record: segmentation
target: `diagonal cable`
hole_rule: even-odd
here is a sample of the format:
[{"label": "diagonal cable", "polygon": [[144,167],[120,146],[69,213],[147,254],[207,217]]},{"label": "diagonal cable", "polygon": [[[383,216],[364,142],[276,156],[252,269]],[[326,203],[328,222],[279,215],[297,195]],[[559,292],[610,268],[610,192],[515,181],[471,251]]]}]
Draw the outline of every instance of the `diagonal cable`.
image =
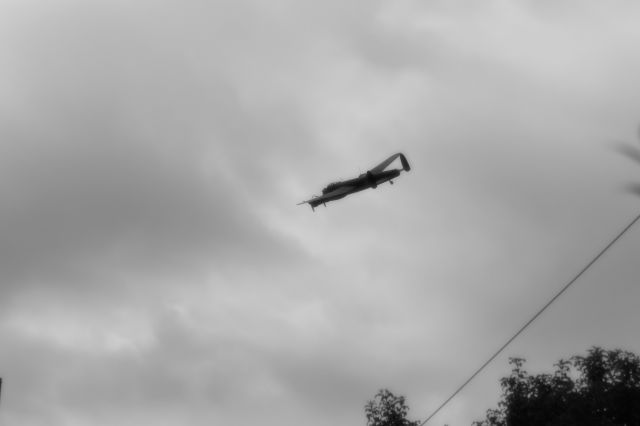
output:
[{"label": "diagonal cable", "polygon": [[514,340],[532,323],[558,298],[575,282],[595,263],[600,259],[607,250],[611,247],[640,219],[640,215],[638,215],[614,238],[576,275],[557,293],[530,319],[512,336],[479,368],[461,385],[457,388],[453,394],[449,397],[430,415],[419,425],[424,425],[442,409],[487,366]]}]

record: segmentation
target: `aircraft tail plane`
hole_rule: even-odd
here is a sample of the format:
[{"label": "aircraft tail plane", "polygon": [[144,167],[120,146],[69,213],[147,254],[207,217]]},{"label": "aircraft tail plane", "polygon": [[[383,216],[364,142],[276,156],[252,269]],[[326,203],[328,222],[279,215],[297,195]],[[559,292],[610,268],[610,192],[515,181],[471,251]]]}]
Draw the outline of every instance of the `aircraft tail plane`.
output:
[{"label": "aircraft tail plane", "polygon": [[399,154],[400,159],[403,167],[403,170],[408,172],[409,170],[410,172],[411,168],[406,158],[403,154]]},{"label": "aircraft tail plane", "polygon": [[404,170],[408,172],[411,168],[405,156],[401,153],[397,153],[387,158],[387,159],[370,170],[370,172],[375,173],[379,173],[383,171],[392,163],[399,157]]}]

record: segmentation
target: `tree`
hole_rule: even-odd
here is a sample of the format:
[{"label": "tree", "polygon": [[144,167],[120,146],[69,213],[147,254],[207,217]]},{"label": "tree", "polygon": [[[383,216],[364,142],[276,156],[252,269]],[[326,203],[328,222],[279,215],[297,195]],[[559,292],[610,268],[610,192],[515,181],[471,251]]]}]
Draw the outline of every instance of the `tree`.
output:
[{"label": "tree", "polygon": [[419,422],[407,420],[408,407],[403,396],[396,396],[387,389],[381,389],[375,396],[373,400],[368,401],[365,406],[365,410],[367,421],[367,426],[419,426]]},{"label": "tree", "polygon": [[640,358],[635,354],[620,350],[604,350],[598,347],[593,347],[588,351],[587,356],[574,356],[567,360],[560,360],[555,366],[557,370],[552,374],[529,375],[523,368],[524,360],[520,358],[511,358],[510,363],[513,367],[510,376],[501,379],[502,397],[497,409],[488,409],[485,420],[473,422],[474,426],[527,426],[531,425],[568,426],[623,426],[640,425]]}]

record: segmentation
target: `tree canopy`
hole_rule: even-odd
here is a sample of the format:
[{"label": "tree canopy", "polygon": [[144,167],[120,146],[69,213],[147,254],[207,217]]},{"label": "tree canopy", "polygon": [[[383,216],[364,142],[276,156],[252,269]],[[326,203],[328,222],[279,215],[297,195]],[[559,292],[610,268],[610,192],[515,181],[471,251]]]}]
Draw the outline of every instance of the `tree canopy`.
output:
[{"label": "tree canopy", "polygon": [[561,359],[555,366],[555,373],[531,375],[524,370],[524,358],[511,358],[509,363],[513,366],[510,376],[501,379],[502,397],[497,408],[488,410],[484,420],[473,422],[474,426],[527,426],[531,425],[568,426],[623,426],[640,425],[640,358],[632,353],[620,350],[604,350],[598,347],[592,347],[585,356],[574,356],[567,360]]},{"label": "tree canopy", "polygon": [[419,421],[411,421],[406,418],[408,411],[408,407],[403,396],[396,396],[387,389],[381,389],[375,396],[373,400],[368,401],[365,407],[365,412],[367,420],[367,426],[419,426]]}]

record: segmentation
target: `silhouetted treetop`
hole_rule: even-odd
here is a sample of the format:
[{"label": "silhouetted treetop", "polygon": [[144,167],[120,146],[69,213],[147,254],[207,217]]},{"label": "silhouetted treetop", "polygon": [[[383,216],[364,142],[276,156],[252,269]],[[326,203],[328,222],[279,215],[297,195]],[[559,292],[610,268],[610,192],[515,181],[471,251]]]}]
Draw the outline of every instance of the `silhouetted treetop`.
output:
[{"label": "silhouetted treetop", "polygon": [[556,369],[553,374],[529,375],[524,369],[524,360],[520,358],[511,358],[510,363],[513,367],[510,376],[501,379],[502,399],[498,404],[498,408],[488,410],[484,420],[474,422],[474,426],[532,426],[536,425],[591,426],[623,426],[640,425],[640,358],[635,354],[620,350],[604,350],[598,347],[592,347],[585,356],[574,356],[567,360],[561,360],[555,364]]},{"label": "silhouetted treetop", "polygon": [[418,426],[420,422],[407,420],[408,407],[403,396],[396,396],[387,389],[381,389],[376,395],[373,400],[368,401],[365,407],[365,412],[367,420],[367,426]]}]

